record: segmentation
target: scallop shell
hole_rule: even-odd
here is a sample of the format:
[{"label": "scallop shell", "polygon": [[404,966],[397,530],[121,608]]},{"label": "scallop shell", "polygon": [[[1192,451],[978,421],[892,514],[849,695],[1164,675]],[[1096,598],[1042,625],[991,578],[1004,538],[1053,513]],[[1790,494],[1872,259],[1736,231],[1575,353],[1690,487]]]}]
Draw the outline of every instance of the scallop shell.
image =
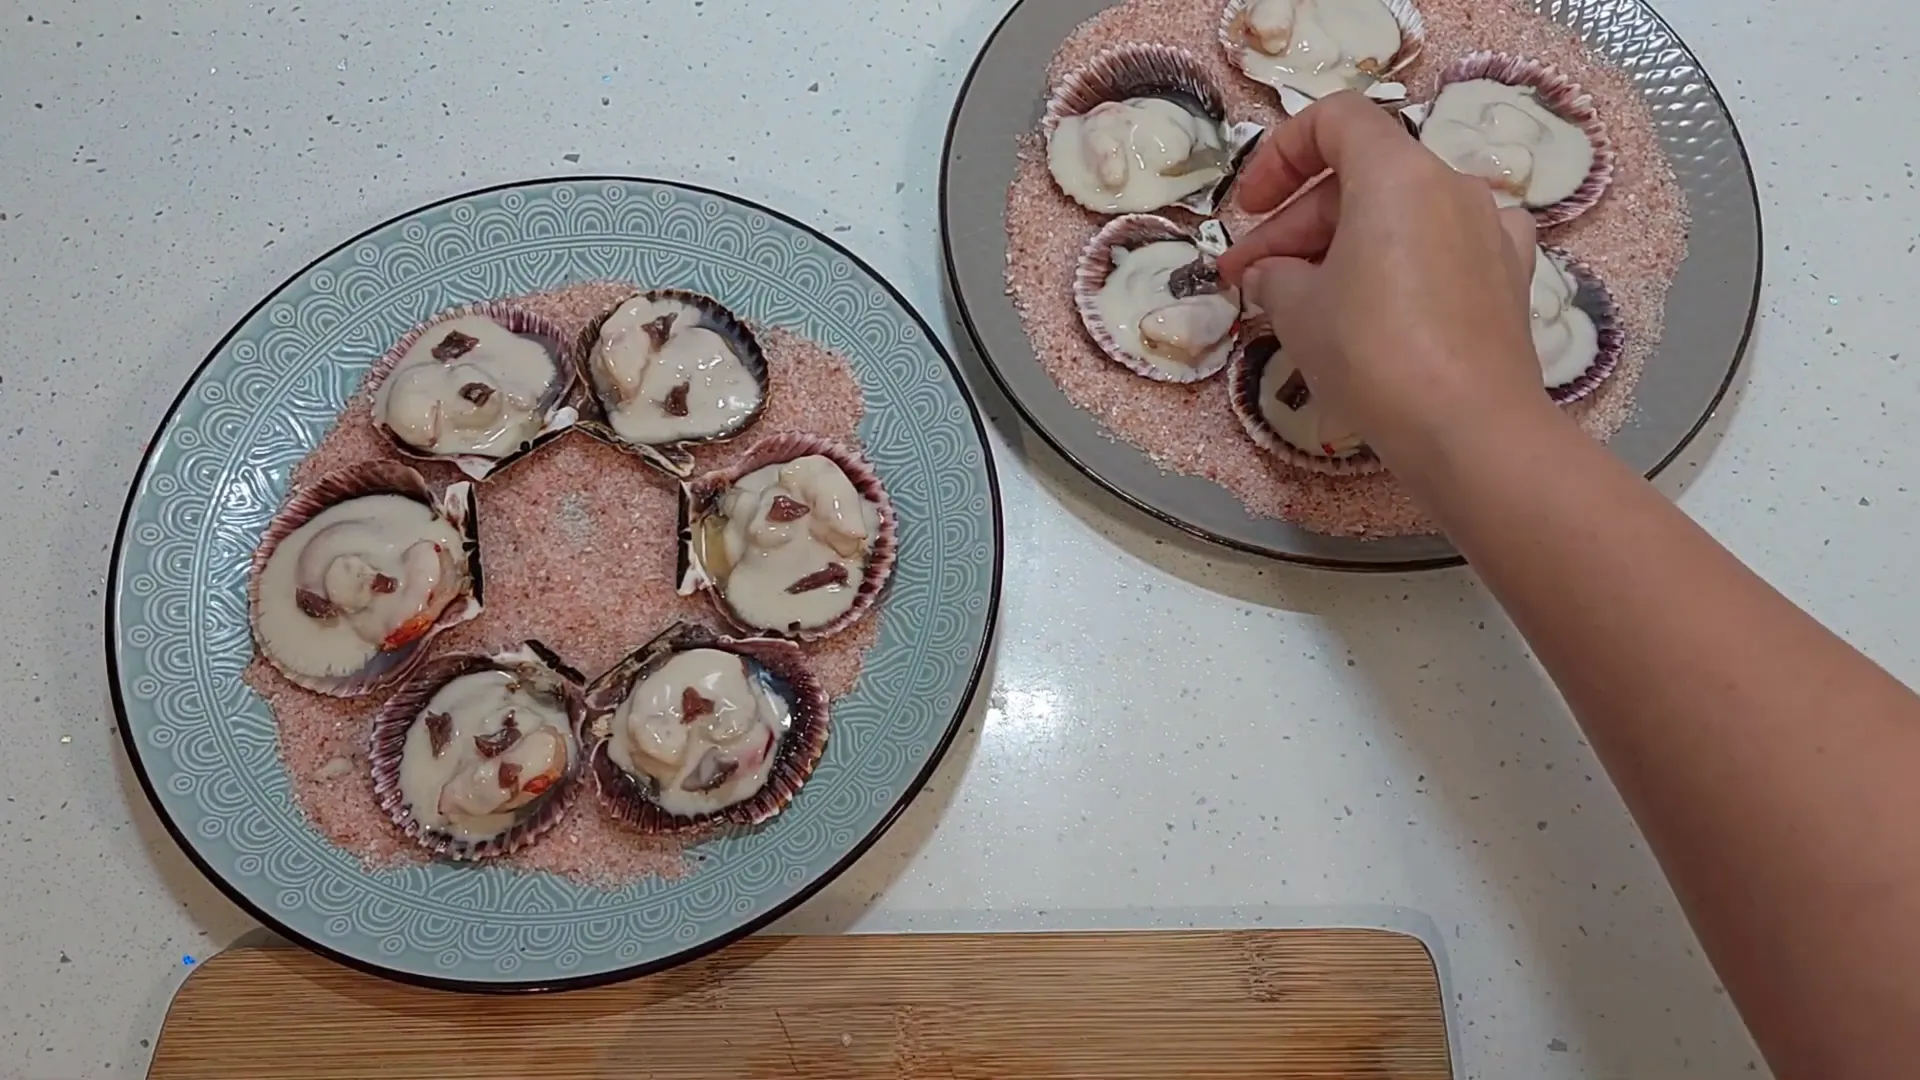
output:
[{"label": "scallop shell", "polygon": [[[1450,84],[1485,78],[1511,86],[1532,88],[1544,109],[1580,128],[1587,136],[1595,155],[1587,178],[1571,196],[1544,207],[1530,207],[1538,226],[1545,228],[1571,221],[1596,205],[1612,183],[1615,166],[1615,153],[1604,121],[1598,115],[1591,96],[1552,65],[1531,59],[1482,50],[1449,64],[1438,76],[1434,99]],[[1412,107],[1402,115],[1416,126],[1424,125],[1432,103]]]},{"label": "scallop shell", "polygon": [[[574,350],[596,416],[579,425],[586,433],[624,451],[675,478],[683,479],[691,475],[695,466],[691,447],[721,443],[740,436],[763,415],[771,388],[769,365],[763,349],[747,324],[718,300],[697,292],[679,289],[635,290],[585,332]],[[670,300],[684,303],[701,311],[700,325],[725,337],[762,391],[756,407],[732,427],[715,435],[660,444],[635,443],[621,437],[610,425],[599,385],[591,368],[592,355],[605,321],[632,299],[641,295],[650,300]]]},{"label": "scallop shell", "polygon": [[[1419,58],[1427,42],[1424,17],[1411,0],[1381,0],[1401,30],[1401,45],[1375,77],[1377,81],[1360,90],[1367,96],[1388,105],[1405,101],[1406,87],[1392,80]],[[1250,79],[1271,87],[1279,93],[1283,109],[1289,116],[1295,115],[1314,101],[1314,97],[1294,88],[1260,79],[1245,70],[1244,63],[1245,19],[1258,0],[1228,0],[1222,10],[1218,30],[1218,39],[1230,64]]]},{"label": "scallop shell", "polygon": [[1042,132],[1050,138],[1064,117],[1083,115],[1102,103],[1142,97],[1157,97],[1172,101],[1221,125],[1230,157],[1226,176],[1210,187],[1171,204],[1208,216],[1224,204],[1238,172],[1264,132],[1263,126],[1250,122],[1228,123],[1225,99],[1220,87],[1196,55],[1187,50],[1161,43],[1113,46],[1097,55],[1086,66],[1068,74],[1052,92],[1042,119]]},{"label": "scallop shell", "polygon": [[1543,250],[1574,277],[1577,287],[1573,303],[1593,320],[1598,334],[1598,344],[1595,359],[1582,374],[1566,384],[1547,387],[1548,393],[1557,404],[1567,405],[1589,396],[1616,370],[1624,349],[1624,335],[1614,300],[1601,278],[1592,268],[1563,249],[1543,245]]},{"label": "scallop shell", "polygon": [[1107,325],[1097,300],[1114,267],[1113,250],[1127,251],[1151,243],[1174,240],[1192,243],[1206,251],[1209,245],[1201,236],[1169,219],[1153,215],[1137,214],[1118,217],[1109,222],[1089,240],[1080,258],[1074,284],[1074,301],[1089,335],[1106,356],[1139,375],[1161,382],[1190,383],[1204,380],[1224,369],[1240,347],[1241,337],[1239,325],[1225,342],[1184,377],[1126,351]]},{"label": "scallop shell", "polygon": [[400,454],[421,461],[449,461],[474,480],[483,480],[531,454],[571,428],[578,421],[577,396],[579,366],[572,337],[555,322],[503,302],[489,301],[443,311],[403,335],[373,366],[367,385],[374,392],[388,379],[409,349],[437,326],[453,319],[477,315],[493,320],[515,334],[539,339],[554,360],[557,378],[541,404],[543,423],[536,435],[509,454],[497,458],[470,454],[434,454],[408,444],[390,429],[374,409],[378,398],[371,398],[368,405],[373,422]]},{"label": "scallop shell", "polygon": [[[418,471],[394,462],[370,462],[329,473],[295,491],[270,523],[252,560],[248,585],[250,621],[260,656],[294,684],[328,696],[350,698],[366,695],[399,683],[424,656],[433,638],[447,629],[477,617],[483,609],[483,587],[473,485],[464,481],[449,485],[437,496]],[[423,637],[398,650],[377,655],[365,669],[351,676],[317,677],[289,670],[258,644],[259,581],[269,558],[286,537],[328,508],[354,498],[383,494],[403,495],[429,506],[463,535],[467,567],[467,588],[445,608]]]},{"label": "scallop shell", "polygon": [[[805,666],[802,650],[791,641],[768,638],[735,638],[722,636],[696,624],[679,621],[596,680],[587,691],[579,734],[601,803],[616,820],[648,834],[687,834],[724,826],[753,827],[772,819],[792,802],[823,756],[829,730],[829,703],[825,691]],[[595,733],[596,721],[613,713],[640,681],[657,669],[673,654],[703,647],[736,653],[770,676],[791,710],[789,727],[783,734],[765,785],[751,797],[708,815],[684,816],[670,813],[654,802],[647,784],[622,769],[607,752],[611,732]]]},{"label": "scallop shell", "polygon": [[[832,441],[807,433],[789,433],[768,437],[755,444],[734,466],[681,483],[679,506],[678,590],[682,596],[706,591],[720,615],[741,632],[814,642],[835,635],[856,623],[872,609],[892,573],[897,551],[896,519],[893,508],[876,471],[861,455]],[[878,528],[870,549],[862,583],[852,606],[835,620],[817,628],[785,632],[746,624],[730,607],[718,585],[703,566],[694,543],[694,529],[713,511],[721,494],[735,481],[761,468],[815,454],[829,458],[849,477],[858,493],[878,506]]]},{"label": "scallop shell", "polygon": [[1261,378],[1266,366],[1280,350],[1279,340],[1270,332],[1260,327],[1230,367],[1228,374],[1228,395],[1231,408],[1243,428],[1258,446],[1288,464],[1325,475],[1356,476],[1376,473],[1384,469],[1381,461],[1371,449],[1364,448],[1352,455],[1338,458],[1311,452],[1290,443],[1268,424],[1259,408],[1258,397]]},{"label": "scallop shell", "polygon": [[[456,861],[479,861],[501,857],[526,848],[560,822],[577,796],[585,757],[577,740],[584,711],[584,679],[541,642],[528,640],[519,649],[495,655],[448,654],[427,662],[374,714],[368,746],[375,800],[405,836],[438,857]],[[400,784],[402,758],[408,734],[436,692],[458,677],[489,670],[503,670],[548,683],[567,713],[571,757],[569,770],[548,791],[519,811],[520,820],[500,835],[483,841],[467,841],[427,827],[416,818]]]}]

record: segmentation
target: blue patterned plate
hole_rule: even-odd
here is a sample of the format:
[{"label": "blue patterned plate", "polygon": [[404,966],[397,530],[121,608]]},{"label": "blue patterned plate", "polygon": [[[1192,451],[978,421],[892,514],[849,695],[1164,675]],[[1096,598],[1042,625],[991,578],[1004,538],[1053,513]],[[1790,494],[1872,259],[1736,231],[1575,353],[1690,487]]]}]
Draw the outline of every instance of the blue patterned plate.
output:
[{"label": "blue patterned plate", "polygon": [[[112,563],[107,605],[107,656],[122,735],[146,793],[176,841],[227,895],[267,925],[343,963],[405,981],[458,990],[566,989],[617,980],[680,963],[760,928],[822,887],[878,838],[923,784],[954,735],[981,674],[997,608],[1001,566],[1000,496],[979,416],[940,343],[902,297],[849,252],[795,220],[719,193],[657,181],[593,176],[525,182],[451,198],[384,223],[336,248],[277,288],[223,338],[173,404],[150,447],[126,506]],[[764,829],[706,844],[703,864],[680,882],[646,879],[612,892],[500,867],[428,865],[372,872],[316,834],[295,804],[267,705],[240,681],[252,655],[245,588],[250,557],[297,464],[325,433],[377,354],[425,315],[461,303],[603,277],[695,289],[715,295],[754,321],[793,329],[850,357],[867,403],[860,434],[899,511],[900,556],[859,686],[835,704],[833,735],[821,766],[791,809]]]}]

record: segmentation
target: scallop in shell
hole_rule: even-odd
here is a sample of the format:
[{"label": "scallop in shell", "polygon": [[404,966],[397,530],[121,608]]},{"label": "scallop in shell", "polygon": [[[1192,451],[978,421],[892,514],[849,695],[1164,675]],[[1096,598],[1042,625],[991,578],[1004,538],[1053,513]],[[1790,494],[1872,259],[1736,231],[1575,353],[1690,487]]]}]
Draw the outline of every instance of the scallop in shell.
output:
[{"label": "scallop in shell", "polygon": [[1241,308],[1238,290],[1220,281],[1215,261],[1229,244],[1224,228],[1216,221],[1204,222],[1197,234],[1168,219],[1151,215],[1128,215],[1111,220],[1089,241],[1080,259],[1074,285],[1075,304],[1091,338],[1108,357],[1147,378],[1169,382],[1198,382],[1224,369],[1238,346]]},{"label": "scallop in shell", "polygon": [[795,433],[766,438],[753,446],[735,466],[681,484],[679,590],[683,596],[705,591],[728,622],[747,632],[807,640],[825,638],[854,624],[872,608],[891,573],[896,555],[895,519],[891,504],[873,467],[853,451],[818,436]]},{"label": "scallop in shell", "polygon": [[689,447],[734,438],[754,423],[764,410],[769,386],[768,362],[753,332],[727,308],[710,297],[684,290],[664,289],[638,293],[624,301],[594,327],[581,347],[589,386],[599,407],[600,419],[584,424],[584,430],[632,452],[677,478],[692,474],[694,463]]},{"label": "scallop in shell", "polygon": [[406,836],[439,857],[460,861],[484,860],[510,854],[531,844],[561,820],[576,795],[583,756],[576,737],[584,712],[583,678],[538,641],[530,641],[516,649],[492,656],[461,654],[440,656],[424,664],[374,716],[369,751],[376,800]]},{"label": "scallop in shell", "polygon": [[1284,111],[1293,116],[1319,98],[1350,88],[1387,105],[1406,100],[1406,87],[1390,80],[1417,59],[1425,45],[1425,20],[1411,0],[1228,0],[1220,14],[1219,41],[1230,62],[1245,75],[1278,91]]},{"label": "scallop in shell", "polygon": [[336,697],[357,697],[397,683],[420,658],[434,635],[481,613],[481,583],[472,484],[459,481],[437,494],[415,470],[396,463],[374,462],[339,470],[296,490],[271,522],[254,557],[249,585],[251,627],[260,655],[296,685]]},{"label": "scallop in shell", "polygon": [[485,303],[447,311],[409,332],[375,364],[371,407],[374,422],[404,455],[427,460],[449,460],[474,479],[483,479],[567,430],[579,417],[573,401],[578,375],[572,348],[558,325],[503,303]]},{"label": "scallop in shell", "polygon": [[828,731],[828,697],[804,665],[800,647],[782,639],[723,637],[695,624],[676,624],[595,681],[588,691],[581,736],[602,805],[619,821],[649,834],[685,833],[721,825],[752,826],[766,822],[790,804],[823,755]]},{"label": "scallop in shell", "polygon": [[1302,373],[1286,359],[1279,339],[1263,327],[1250,335],[1249,343],[1228,371],[1228,391],[1231,408],[1250,438],[1264,450],[1290,465],[1328,475],[1359,475],[1381,471],[1381,462],[1352,425],[1329,411],[1315,398]]},{"label": "scallop in shell", "polygon": [[1501,205],[1528,207],[1541,228],[1569,222],[1597,204],[1612,182],[1616,158],[1609,134],[1589,94],[1554,67],[1535,60],[1491,52],[1477,52],[1448,65],[1439,76],[1437,95],[1431,103],[1410,106],[1400,113],[1425,145],[1458,171],[1486,178]]},{"label": "scallop in shell", "polygon": [[1067,76],[1050,97],[1043,120],[1050,171],[1063,192],[1088,209],[1107,214],[1147,212],[1175,206],[1210,215],[1223,202],[1238,170],[1264,129],[1253,123],[1229,123],[1221,90],[1196,56],[1183,49],[1165,45],[1125,45],[1106,50],[1081,69]]},{"label": "scallop in shell", "polygon": [[1613,298],[1593,269],[1562,250],[1542,246],[1537,249],[1530,299],[1530,317],[1533,339],[1548,393],[1558,404],[1568,404],[1588,396],[1614,372],[1622,353],[1624,340]]}]

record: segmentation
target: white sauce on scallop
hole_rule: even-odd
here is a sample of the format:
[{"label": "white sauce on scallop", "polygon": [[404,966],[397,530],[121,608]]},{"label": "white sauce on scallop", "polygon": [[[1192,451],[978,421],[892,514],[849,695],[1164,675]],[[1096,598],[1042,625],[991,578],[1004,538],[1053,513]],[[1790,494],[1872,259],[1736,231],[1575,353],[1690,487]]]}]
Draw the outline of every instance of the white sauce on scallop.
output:
[{"label": "white sauce on scallop", "polygon": [[[531,692],[525,681],[505,671],[487,670],[456,677],[435,693],[407,733],[401,759],[400,788],[417,820],[428,827],[466,841],[490,840],[514,826],[522,809],[558,781],[570,765],[574,751],[564,707],[552,697]],[[520,735],[495,756],[487,757],[476,739],[498,738],[510,719]],[[446,740],[436,754],[430,716],[445,717]]]},{"label": "white sauce on scallop", "polygon": [[1564,386],[1574,381],[1591,367],[1598,354],[1598,330],[1591,317],[1574,304],[1578,283],[1570,272],[1556,262],[1542,249],[1537,249],[1530,298],[1532,336],[1542,369],[1544,385],[1550,388]]},{"label": "white sauce on scallop", "polygon": [[1352,456],[1363,449],[1364,439],[1351,424],[1326,409],[1317,395],[1310,395],[1299,409],[1290,408],[1282,399],[1282,391],[1298,369],[1287,360],[1284,348],[1267,362],[1261,375],[1258,390],[1259,412],[1270,427],[1295,448],[1311,454],[1338,459]]},{"label": "white sauce on scallop", "polygon": [[[861,496],[847,475],[828,457],[813,455],[755,470],[734,483],[720,499],[717,516],[724,522],[717,541],[724,567],[710,565],[727,604],[742,620],[756,627],[783,632],[824,626],[847,612],[856,601],[879,524],[879,506]],[[819,585],[816,575],[835,577],[830,583]]]},{"label": "white sauce on scallop", "polygon": [[1096,301],[1102,319],[1124,352],[1174,374],[1188,373],[1211,355],[1231,347],[1231,334],[1240,314],[1237,290],[1228,288],[1221,292],[1175,299],[1169,287],[1169,277],[1175,270],[1194,262],[1201,254],[1195,245],[1180,241],[1160,241],[1129,250],[1112,250],[1113,267]]},{"label": "white sauce on scallop", "polygon": [[667,298],[652,300],[640,295],[626,302],[603,323],[589,363],[615,433],[637,445],[658,445],[718,435],[736,427],[761,403],[762,389],[727,337],[701,324],[702,312],[690,304]]},{"label": "white sauce on scallop", "polygon": [[1048,140],[1049,168],[1064,192],[1087,208],[1106,213],[1142,212],[1163,208],[1215,185],[1227,175],[1230,155],[1222,126],[1208,117],[1197,116],[1175,102],[1157,98],[1136,98],[1121,102],[1103,102],[1084,115],[1061,118]]},{"label": "white sauce on scallop", "polygon": [[764,787],[791,719],[789,704],[774,694],[765,679],[751,674],[742,656],[718,649],[695,649],[674,654],[649,676],[637,683],[613,714],[607,751],[613,762],[631,775],[651,777],[657,785],[654,802],[669,813],[690,817],[715,812],[752,797]]},{"label": "white sauce on scallop", "polygon": [[1346,89],[1364,89],[1383,73],[1402,44],[1401,31],[1390,10],[1379,0],[1258,0],[1247,7],[1241,27],[1241,65],[1247,76],[1269,85],[1292,87],[1316,99]]},{"label": "white sauce on scallop", "polygon": [[1487,78],[1450,84],[1439,93],[1421,130],[1420,140],[1457,171],[1488,179],[1501,206],[1547,207],[1574,194],[1585,181],[1594,163],[1594,148],[1584,130],[1544,108],[1532,88],[1511,86]]},{"label": "white sauce on scallop", "polygon": [[[464,584],[463,536],[428,506],[405,496],[385,494],[350,499],[322,511],[281,541],[261,571],[256,631],[261,649],[285,668],[312,676],[345,676],[358,672],[386,645],[393,650],[422,635]],[[301,607],[303,590],[308,608],[332,611],[317,617]]]},{"label": "white sauce on scallop", "polygon": [[544,425],[541,404],[552,391],[558,376],[553,357],[539,340],[514,333],[488,317],[469,315],[433,325],[407,350],[375,394],[374,414],[408,445],[424,452],[504,458],[535,437]]}]

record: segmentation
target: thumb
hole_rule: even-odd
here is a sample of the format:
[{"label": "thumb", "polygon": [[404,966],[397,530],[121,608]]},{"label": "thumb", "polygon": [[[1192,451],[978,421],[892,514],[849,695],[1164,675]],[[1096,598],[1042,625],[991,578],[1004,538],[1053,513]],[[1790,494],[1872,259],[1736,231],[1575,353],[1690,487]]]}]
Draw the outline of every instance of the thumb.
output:
[{"label": "thumb", "polygon": [[1513,249],[1520,259],[1522,266],[1531,269],[1535,259],[1535,249],[1538,244],[1536,222],[1532,214],[1524,208],[1514,207],[1500,210],[1498,216],[1502,227]]},{"label": "thumb", "polygon": [[1272,257],[1255,262],[1245,271],[1241,283],[1243,306],[1266,314],[1270,322],[1280,326],[1297,324],[1298,316],[1307,310],[1308,298],[1317,268],[1306,260],[1290,257]]}]

